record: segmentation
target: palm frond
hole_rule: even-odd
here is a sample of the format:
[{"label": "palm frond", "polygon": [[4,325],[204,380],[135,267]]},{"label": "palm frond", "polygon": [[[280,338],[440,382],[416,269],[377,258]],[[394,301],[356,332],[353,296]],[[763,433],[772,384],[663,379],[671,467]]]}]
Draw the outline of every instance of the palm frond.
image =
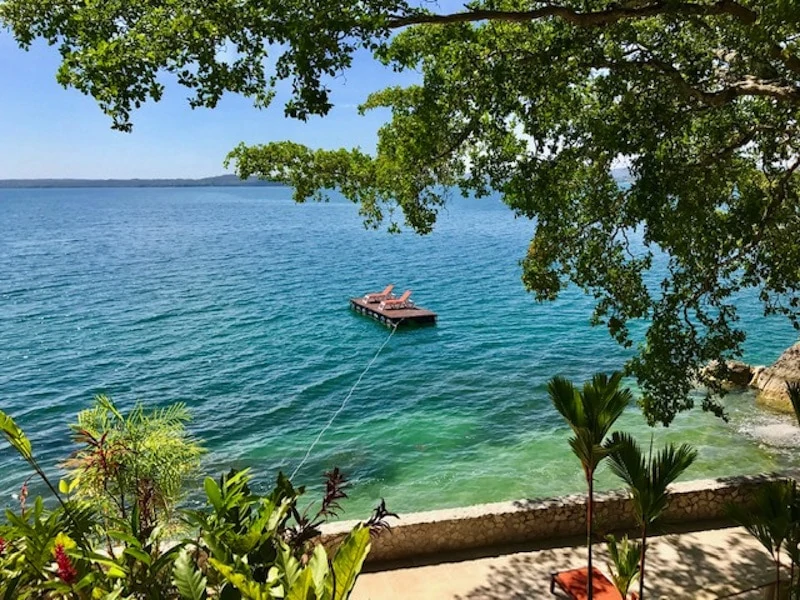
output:
[{"label": "palm frond", "polygon": [[787,382],[786,384],[787,390],[793,409],[794,415],[799,425],[800,423],[800,382]]},{"label": "palm frond", "polygon": [[647,477],[647,467],[645,459],[636,440],[629,433],[614,432],[606,445],[609,449],[610,467],[611,471],[625,483],[630,489],[640,489]]},{"label": "palm frond", "polygon": [[667,488],[696,460],[697,452],[691,446],[684,444],[677,446],[670,444],[654,455],[646,457],[632,435],[614,432],[607,445],[610,449],[610,467],[613,473],[623,481],[631,493],[637,518],[641,524],[649,526],[658,521],[668,504]]},{"label": "palm frond", "polygon": [[[774,494],[776,490],[761,489],[757,492],[754,505],[749,507],[738,505],[729,505],[727,509],[728,514],[732,520],[743,527],[774,557],[777,550],[783,542],[784,536],[780,531],[785,518],[776,510],[768,496]],[[779,499],[774,499],[779,503]]]},{"label": "palm frond", "polygon": [[586,420],[586,416],[583,403],[577,391],[571,382],[561,376],[557,376],[552,378],[548,384],[548,392],[553,404],[556,409],[573,429],[577,427],[581,427],[585,426]]},{"label": "palm frond", "polygon": [[674,482],[679,476],[691,466],[697,457],[697,451],[691,446],[687,444],[683,444],[677,446],[670,444],[659,452],[652,458],[651,463],[652,478],[655,488],[662,490],[666,490],[667,486]]},{"label": "palm frond", "polygon": [[573,452],[579,459],[582,464],[590,473],[594,472],[598,465],[608,454],[608,450],[600,444],[596,444],[590,430],[586,428],[580,428],[575,431],[575,435],[568,440]]},{"label": "palm frond", "polygon": [[591,381],[585,384],[582,393],[585,409],[589,416],[588,421],[592,426],[595,436],[600,440],[604,439],[615,422],[621,415],[632,399],[632,393],[626,388],[620,389],[622,374],[614,371],[610,377],[602,373],[596,374]]},{"label": "palm frond", "polygon": [[614,423],[622,413],[632,397],[628,389],[619,390],[622,373],[614,373],[610,376],[600,373],[595,375],[591,381],[585,383],[581,390],[577,390],[572,383],[561,377],[555,377],[548,383],[548,390],[554,406],[573,430],[575,437],[569,442],[586,469],[593,471],[599,462],[608,455],[609,449],[603,446],[603,442]]}]

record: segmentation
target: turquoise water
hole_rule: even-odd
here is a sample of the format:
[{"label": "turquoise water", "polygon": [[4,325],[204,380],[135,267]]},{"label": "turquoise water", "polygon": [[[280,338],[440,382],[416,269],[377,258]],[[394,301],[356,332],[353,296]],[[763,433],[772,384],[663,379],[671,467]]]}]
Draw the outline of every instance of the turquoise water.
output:
[{"label": "turquoise water", "polygon": [[[440,313],[438,326],[396,332],[297,476],[297,482],[314,485],[324,470],[337,465],[354,480],[347,516],[361,516],[382,496],[393,510],[406,511],[582,491],[582,473],[566,445],[567,431],[547,400],[545,384],[556,373],[581,381],[596,371],[618,369],[627,356],[602,329],[588,326],[592,302],[574,290],[554,304],[538,304],[521,288],[519,263],[532,233],[531,222],[516,219],[498,200],[456,200],[442,213],[436,232],[426,237],[364,230],[355,207],[345,202],[296,205],[285,188],[0,190],[0,405],[27,430],[45,464],[55,473],[54,461],[71,448],[66,423],[99,392],[109,393],[124,408],[138,399],[160,405],[184,400],[193,410],[192,432],[207,446],[206,469],[215,473],[232,465],[251,466],[264,483],[279,469],[291,472],[387,337],[388,329],[348,310],[347,298],[395,283],[398,290],[413,288],[416,302]],[[732,419],[729,425],[699,412],[681,416],[669,431],[656,430],[656,437],[693,442],[701,453],[688,478],[772,470],[794,464],[799,432],[787,418],[755,408],[751,396],[744,394],[727,399]],[[756,364],[772,362],[797,336],[786,321],[763,319],[756,303],[744,297],[740,306],[749,336],[745,359]],[[27,474],[19,460],[6,448],[0,450],[0,493],[8,500]],[[651,433],[635,408],[621,424],[646,441]],[[601,487],[614,483],[606,472],[600,474]]]}]

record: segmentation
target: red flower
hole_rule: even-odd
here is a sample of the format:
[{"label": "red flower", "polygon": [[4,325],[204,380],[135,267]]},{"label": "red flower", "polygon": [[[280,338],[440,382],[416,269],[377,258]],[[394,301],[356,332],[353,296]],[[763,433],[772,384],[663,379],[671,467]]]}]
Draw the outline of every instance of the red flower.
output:
[{"label": "red flower", "polygon": [[7,546],[5,539],[2,537],[0,537],[0,554],[1,556],[4,552],[6,548],[6,544]]},{"label": "red flower", "polygon": [[74,566],[73,566],[69,557],[66,553],[63,545],[59,544],[55,546],[55,557],[57,565],[57,576],[63,581],[68,584],[74,583],[77,577],[77,571]]}]

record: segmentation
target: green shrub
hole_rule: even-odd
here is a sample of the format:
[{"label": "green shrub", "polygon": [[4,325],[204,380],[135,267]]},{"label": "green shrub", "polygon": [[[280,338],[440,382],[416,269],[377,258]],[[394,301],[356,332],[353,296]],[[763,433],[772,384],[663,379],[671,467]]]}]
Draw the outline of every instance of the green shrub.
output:
[{"label": "green shrub", "polygon": [[138,510],[138,528],[144,538],[148,537],[159,523],[170,524],[173,520],[175,507],[183,492],[187,478],[197,473],[202,448],[188,436],[184,425],[191,420],[189,412],[184,404],[175,404],[166,408],[148,411],[138,403],[128,415],[121,414],[111,399],[99,394],[95,399],[95,406],[78,414],[77,423],[70,426],[80,447],[64,464],[69,476],[67,487],[77,498],[93,504],[106,519],[128,519],[134,508]]},{"label": "green shrub", "polygon": [[[321,523],[338,513],[348,483],[337,468],[326,474],[326,491],[317,511],[298,509],[298,501],[304,492],[279,473],[275,487],[268,495],[254,494],[248,485],[249,471],[232,471],[218,480],[204,479],[205,508],[193,512],[176,509],[184,481],[196,470],[201,448],[185,434],[188,414],[182,404],[148,413],[140,404],[124,417],[107,397],[97,397],[95,407],[80,414],[74,429],[80,449],[65,462],[70,477],[55,488],[36,460],[30,441],[12,419],[0,410],[0,432],[43,481],[59,504],[48,509],[40,496],[29,507],[24,497],[18,511],[5,510],[6,523],[0,526],[0,598],[173,600],[217,598],[221,600],[252,599],[341,600],[349,597],[370,547],[371,536],[387,527],[386,518],[390,515],[382,501],[369,520],[356,526],[330,555],[317,540]],[[167,539],[163,532],[178,516],[195,534],[189,539]]]}]

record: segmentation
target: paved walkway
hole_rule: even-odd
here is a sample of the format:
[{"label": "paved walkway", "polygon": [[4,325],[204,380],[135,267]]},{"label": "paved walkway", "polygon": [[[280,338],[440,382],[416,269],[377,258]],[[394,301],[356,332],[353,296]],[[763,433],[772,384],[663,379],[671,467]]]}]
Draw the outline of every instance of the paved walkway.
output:
[{"label": "paved walkway", "polygon": [[[585,566],[586,549],[577,545],[581,540],[566,540],[560,544],[524,550],[509,549],[494,556],[446,557],[438,564],[395,565],[389,570],[362,573],[354,592],[352,600],[524,600],[552,597],[562,599],[567,596],[549,596],[549,575],[554,571]],[[713,599],[772,581],[773,563],[764,549],[742,528],[722,528],[696,532],[675,533],[654,537],[648,544],[646,571],[647,600],[670,599]],[[607,554],[603,545],[596,545],[595,564],[607,574]],[[735,595],[735,600],[764,599],[764,590]]]}]

